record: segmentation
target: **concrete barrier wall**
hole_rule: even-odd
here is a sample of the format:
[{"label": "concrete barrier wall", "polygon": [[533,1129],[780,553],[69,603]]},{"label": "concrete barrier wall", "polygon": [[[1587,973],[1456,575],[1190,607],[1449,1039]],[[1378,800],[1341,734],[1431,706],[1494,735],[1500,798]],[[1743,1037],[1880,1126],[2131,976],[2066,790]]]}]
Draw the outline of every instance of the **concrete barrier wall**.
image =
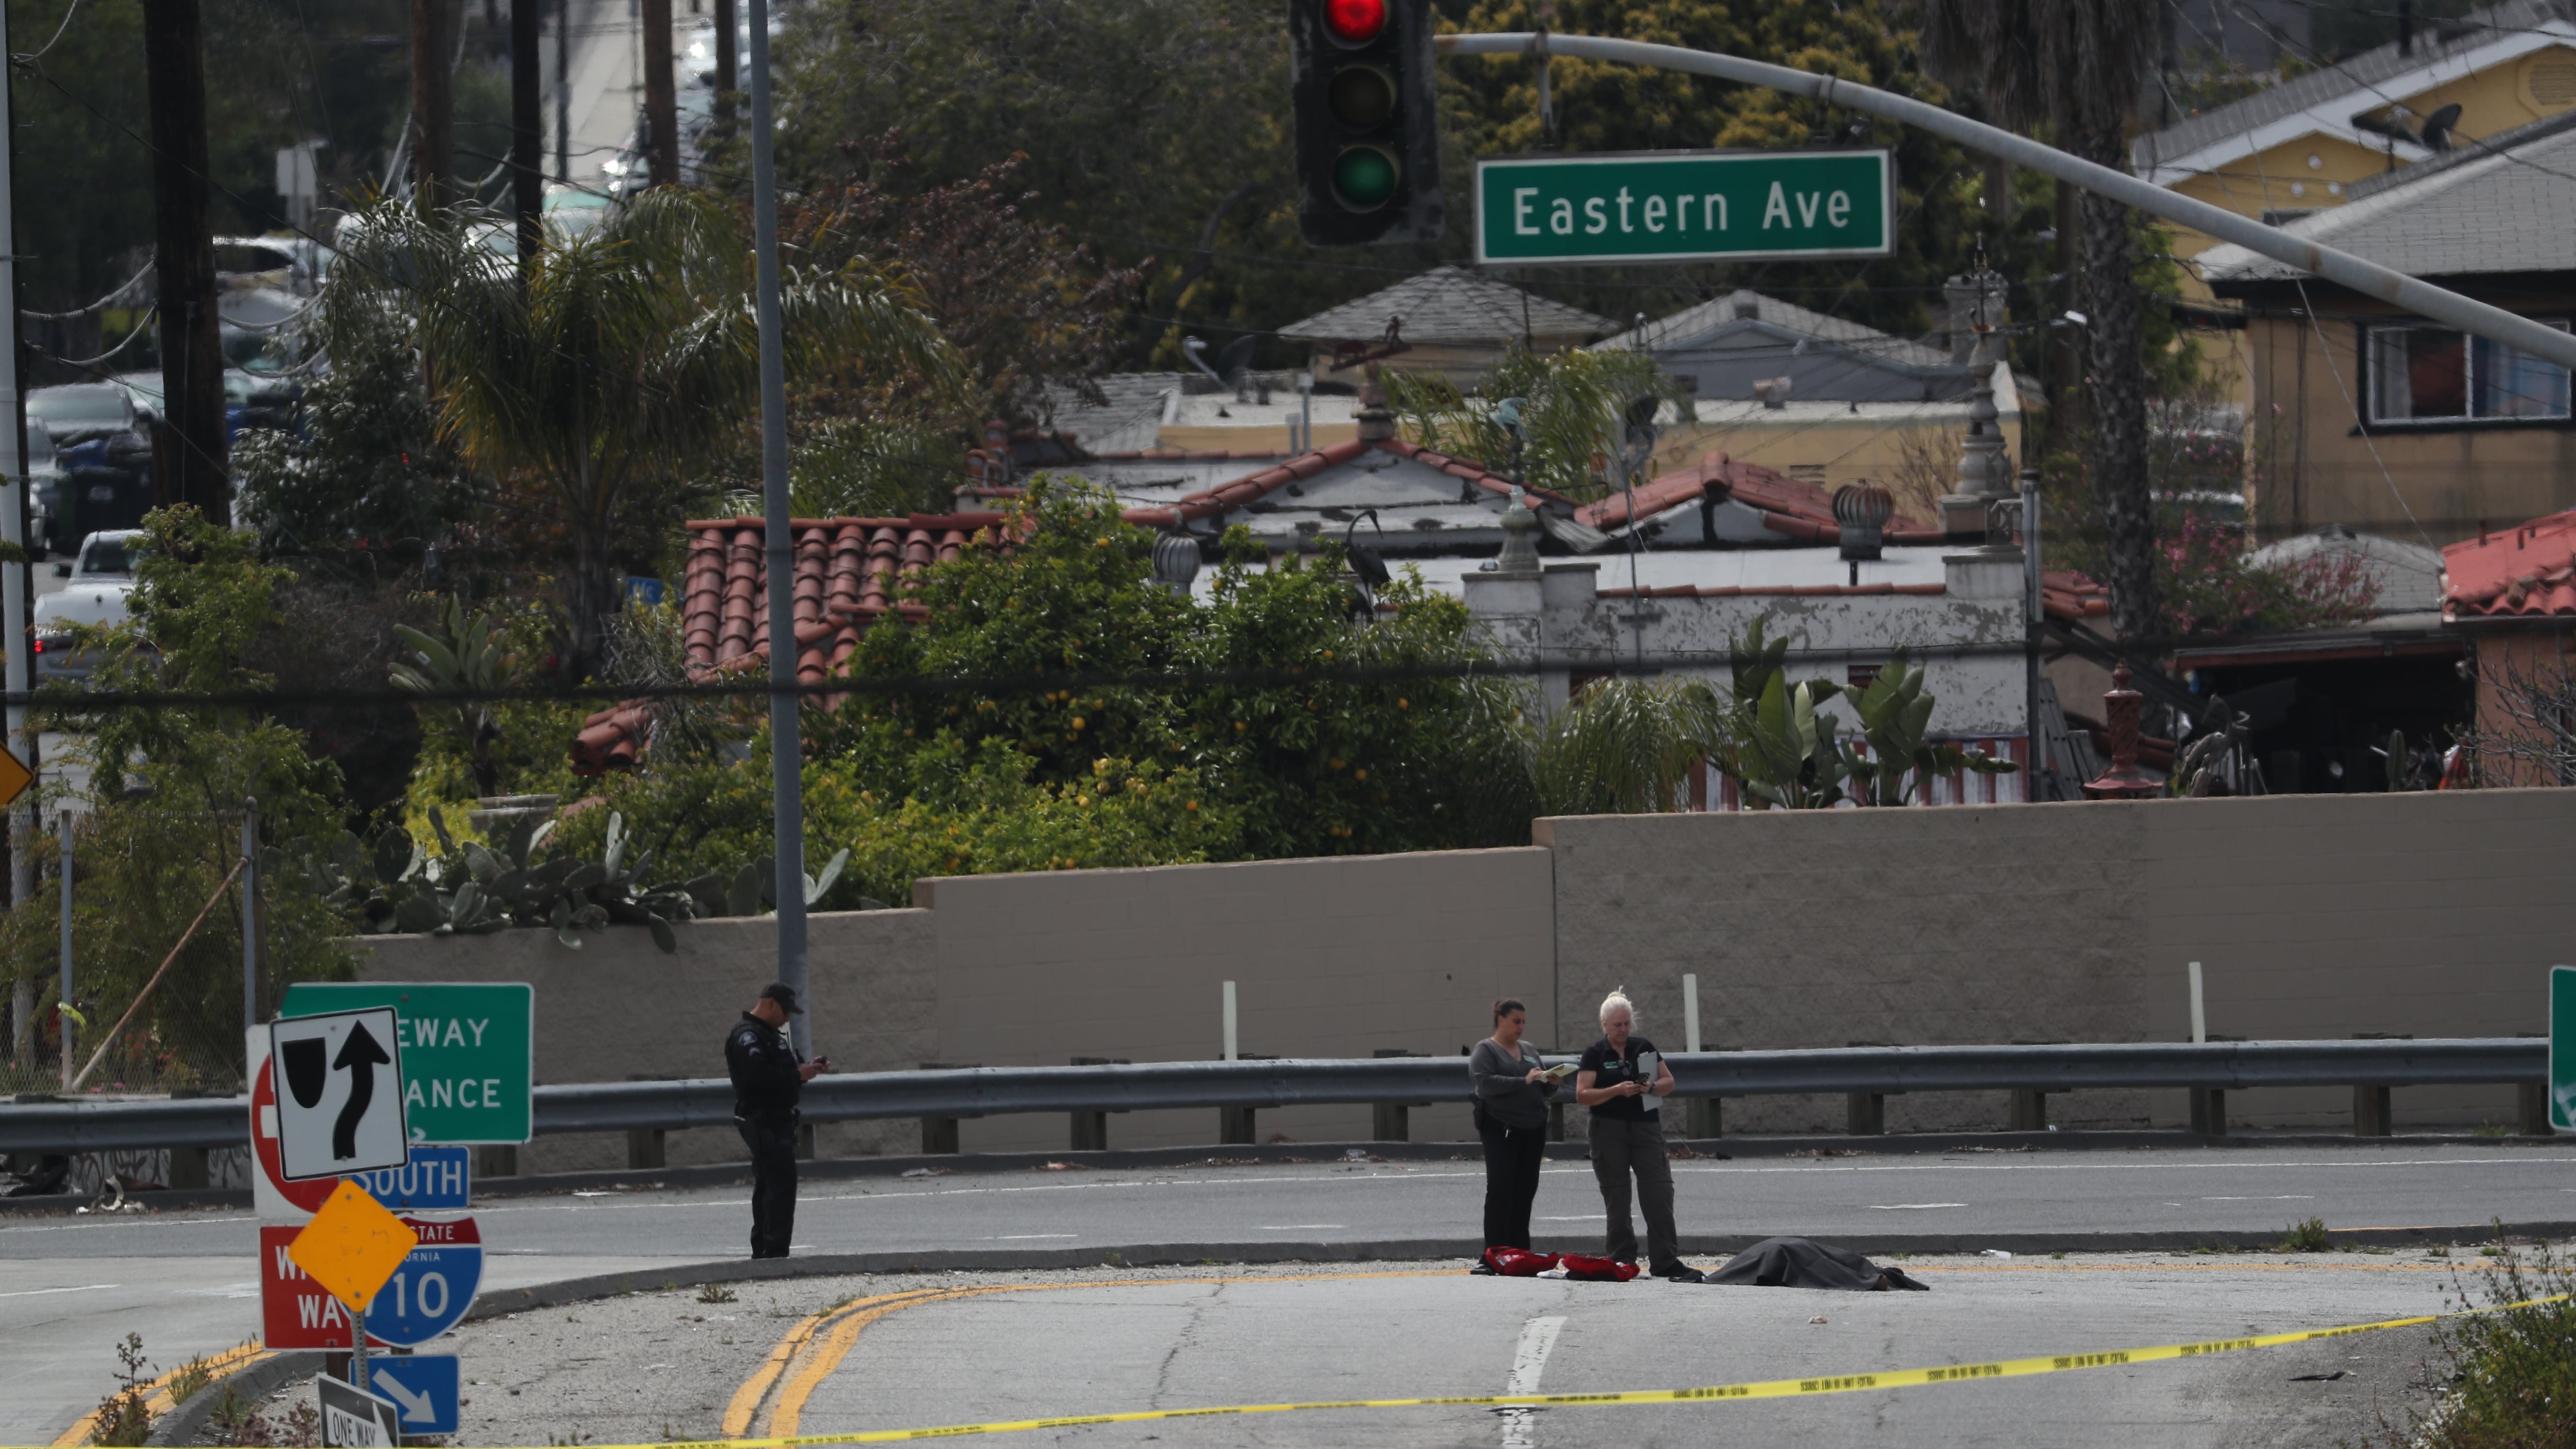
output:
[{"label": "concrete barrier wall", "polygon": [[[1659,1042],[1677,1042],[1680,975],[1699,973],[1705,1039],[1716,1048],[2188,1039],[2187,962],[2203,962],[2208,1030],[2232,1038],[2508,1036],[2543,1032],[2546,967],[2576,957],[2564,883],[2576,865],[2576,791],[2512,790],[1855,812],[1589,817],[1538,821],[1536,838],[1555,853],[1562,1011],[1572,1020],[1615,984],[1627,984]],[[2187,1118],[2183,1093],[2085,1093],[2055,1102],[2052,1120],[2083,1125],[2177,1125]],[[2397,1090],[2400,1124],[2513,1122],[2510,1088]],[[2349,1126],[2350,1093],[2318,1089],[2235,1095],[2230,1116],[2263,1125]],[[2006,1120],[2002,1094],[1890,1099],[1889,1130],[1992,1127]],[[1834,1130],[1844,1121],[1840,1101],[1782,1099],[1729,1104],[1729,1123],[1751,1130]]]},{"label": "concrete barrier wall", "polygon": [[[1209,1058],[1219,1053],[1221,982],[1237,981],[1245,1054],[1361,1057],[1383,1048],[1449,1056],[1482,1035],[1493,996],[1526,997],[1536,1040],[1579,1050],[1603,992],[1626,985],[1659,1045],[1681,1048],[1680,977],[1699,974],[1705,1043],[1724,1048],[2003,1042],[2177,1040],[2187,1036],[2185,962],[2205,963],[2210,1031],[2232,1037],[2512,1035],[2542,1031],[2546,966],[2576,957],[2563,883],[2576,865],[2576,791],[2533,791],[1577,818],[1538,821],[1527,849],[924,880],[912,908],[812,918],[818,1041],[846,1069]],[[370,979],[524,979],[538,984],[541,1082],[717,1075],[724,1031],[772,973],[769,920],[685,924],[678,956],[661,956],[641,930],[613,929],[575,953],[540,930],[456,939],[375,938]],[[2398,1090],[2401,1125],[2511,1123],[2509,1088]],[[2171,1091],[2053,1098],[2051,1120],[2070,1125],[2179,1124],[2185,1102]],[[2007,1112],[2001,1093],[1891,1098],[1889,1130],[2001,1127]],[[2239,1093],[2228,1105],[2238,1122],[2347,1129],[2347,1092]],[[1788,1098],[1727,1103],[1729,1130],[1840,1130],[1840,1099]],[[1113,1116],[1113,1146],[1208,1144],[1217,1137],[1214,1111]],[[1262,1113],[1259,1136],[1335,1142],[1369,1135],[1365,1107]],[[968,1121],[968,1150],[1051,1150],[1068,1143],[1062,1117]],[[525,1158],[531,1171],[622,1163],[624,1140],[540,1139]],[[914,1151],[917,1128],[904,1122],[825,1129],[824,1152]],[[740,1160],[738,1141],[708,1132],[672,1136],[670,1161]],[[1463,1107],[1414,1111],[1416,1139],[1466,1139]]]}]

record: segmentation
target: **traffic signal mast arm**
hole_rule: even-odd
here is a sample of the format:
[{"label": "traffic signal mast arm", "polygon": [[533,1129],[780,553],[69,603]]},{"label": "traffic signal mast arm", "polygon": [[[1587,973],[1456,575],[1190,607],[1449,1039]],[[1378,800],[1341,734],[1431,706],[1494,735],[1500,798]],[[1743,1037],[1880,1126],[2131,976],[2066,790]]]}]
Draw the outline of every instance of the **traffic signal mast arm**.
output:
[{"label": "traffic signal mast arm", "polygon": [[[2355,291],[2489,340],[2576,370],[2576,336],[2522,317],[1995,127],[1889,92],[1795,69],[1675,46],[1563,34],[1544,36],[1545,54],[1641,65],[1759,86],[1906,123],[2280,261]],[[1542,38],[1534,33],[1440,34],[1434,46],[1444,56],[1537,54]]]}]

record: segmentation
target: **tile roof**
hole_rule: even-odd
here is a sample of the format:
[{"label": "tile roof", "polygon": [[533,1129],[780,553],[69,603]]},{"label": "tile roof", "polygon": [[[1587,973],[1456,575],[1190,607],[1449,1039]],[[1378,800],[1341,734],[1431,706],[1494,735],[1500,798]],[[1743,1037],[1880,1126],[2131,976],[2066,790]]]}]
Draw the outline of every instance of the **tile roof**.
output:
[{"label": "tile roof", "polygon": [[[1288,485],[1348,463],[1372,449],[1429,466],[1477,486],[1498,497],[1508,497],[1513,480],[1472,460],[1446,455],[1402,439],[1348,440],[1287,458],[1273,466],[1181,497],[1169,506],[1132,508],[1125,515],[1129,522],[1151,527],[1171,527],[1212,517],[1255,502]],[[1551,501],[1571,511],[1580,507],[1574,499],[1547,489],[1529,488],[1525,491],[1534,504]]]},{"label": "tile roof", "polygon": [[2108,616],[2111,607],[2109,589],[2078,572],[2063,570],[2042,570],[2041,586],[2044,610],[2051,617],[2069,621]]},{"label": "tile roof", "polygon": [[[1840,526],[1831,509],[1831,494],[1821,485],[1799,481],[1762,465],[1734,459],[1721,452],[1711,452],[1697,464],[1661,475],[1636,489],[1639,516],[1647,518],[1702,497],[1714,483],[1723,489],[1722,495],[1764,514],[1764,526],[1791,538],[1814,542],[1840,542]],[[1575,511],[1575,521],[1603,532],[1620,527],[1628,521],[1626,494],[1614,493]],[[1942,543],[1946,536],[1938,526],[1898,515],[1883,530],[1884,541],[1893,545]]]},{"label": "tile roof", "polygon": [[[799,681],[816,684],[844,665],[868,627],[890,610],[917,616],[921,607],[907,598],[913,578],[932,563],[950,561],[971,545],[996,541],[1006,515],[986,512],[877,518],[793,519],[796,637]],[[706,678],[767,665],[768,622],[763,553],[766,527],[758,517],[692,520],[681,590],[683,645],[691,677]],[[633,767],[657,709],[651,701],[626,701],[587,717],[572,750],[577,773]]]},{"label": "tile roof", "polygon": [[2364,533],[2336,524],[2260,547],[2247,555],[2248,562],[2271,568],[2321,557],[2346,556],[2358,558],[2360,568],[2376,588],[2370,612],[2375,616],[2430,612],[2439,607],[2443,559],[2439,551],[2426,545]]},{"label": "tile roof", "polygon": [[2442,551],[2445,566],[2442,613],[2447,622],[2467,617],[2500,618],[2576,615],[2576,509],[2533,520],[2512,530],[2448,546]]},{"label": "tile roof", "polygon": [[1453,266],[1441,265],[1359,299],[1329,309],[1279,329],[1279,336],[1309,342],[1377,341],[1384,335],[1390,317],[1399,318],[1401,339],[1413,343],[1473,343],[1498,345],[1530,338],[1595,337],[1615,330],[1615,322]]},{"label": "tile roof", "polygon": [[[2576,132],[2562,132],[2465,163],[2292,222],[2283,229],[2413,276],[2576,270]],[[2306,275],[2302,270],[2229,243],[2200,254],[2199,269],[2211,284],[2279,280]]]},{"label": "tile roof", "polygon": [[2363,112],[2388,104],[2385,84],[2491,44],[2501,37],[2571,18],[2569,0],[2507,0],[2456,20],[2427,22],[2428,36],[2419,36],[2409,55],[2392,43],[2301,75],[2227,105],[2217,107],[2136,139],[2131,146],[2133,166],[2140,170],[2181,157],[2313,108],[2343,103]]},{"label": "tile roof", "polygon": [[[1916,367],[1949,367],[1949,351],[1776,299],[1748,289],[1741,289],[1602,340],[1593,349],[1656,350],[1682,346],[1739,321],[1754,321],[1856,350],[1889,361]],[[1752,318],[1742,317],[1741,308],[1753,308]]]}]

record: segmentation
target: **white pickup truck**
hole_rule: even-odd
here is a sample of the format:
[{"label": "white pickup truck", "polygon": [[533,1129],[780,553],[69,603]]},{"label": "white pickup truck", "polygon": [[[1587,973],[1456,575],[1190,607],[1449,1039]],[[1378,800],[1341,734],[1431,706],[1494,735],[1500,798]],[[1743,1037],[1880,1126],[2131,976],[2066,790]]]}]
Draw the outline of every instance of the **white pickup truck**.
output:
[{"label": "white pickup truck", "polygon": [[125,622],[129,614],[129,597],[135,583],[133,545],[144,536],[138,529],[94,532],[83,541],[75,564],[69,566],[70,581],[63,589],[36,598],[33,617],[34,659],[38,682],[86,677],[95,667],[93,652],[75,649],[68,628],[72,625],[111,626]]}]

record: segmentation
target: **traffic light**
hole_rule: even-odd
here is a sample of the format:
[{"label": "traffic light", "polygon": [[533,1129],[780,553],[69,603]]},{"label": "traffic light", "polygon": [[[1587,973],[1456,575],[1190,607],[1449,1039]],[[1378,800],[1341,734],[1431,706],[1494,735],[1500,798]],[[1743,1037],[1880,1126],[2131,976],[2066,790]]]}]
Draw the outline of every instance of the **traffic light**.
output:
[{"label": "traffic light", "polygon": [[1433,64],[1433,19],[1429,0],[1289,0],[1301,228],[1306,241],[1320,246],[1434,240],[1444,233]]}]

